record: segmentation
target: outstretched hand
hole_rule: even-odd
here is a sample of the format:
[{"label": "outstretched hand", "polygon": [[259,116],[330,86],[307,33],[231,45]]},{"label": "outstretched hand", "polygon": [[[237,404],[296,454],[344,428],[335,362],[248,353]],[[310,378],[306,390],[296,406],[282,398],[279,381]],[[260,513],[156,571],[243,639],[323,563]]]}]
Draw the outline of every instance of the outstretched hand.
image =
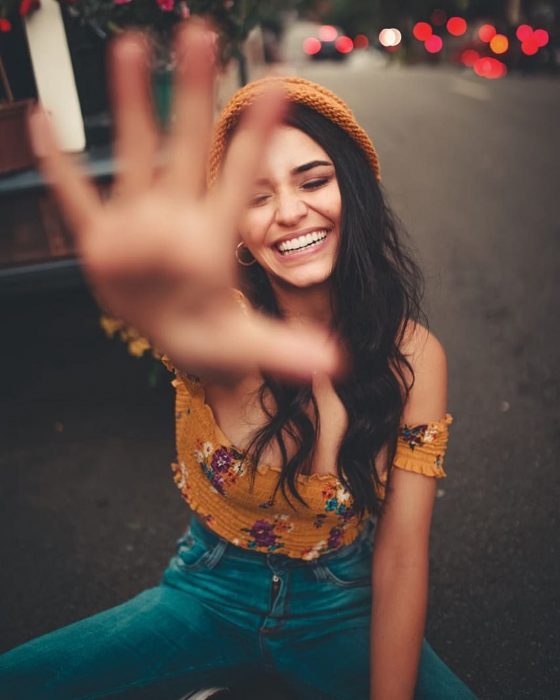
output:
[{"label": "outstretched hand", "polygon": [[77,251],[86,276],[104,310],[136,328],[183,369],[243,372],[261,369],[297,379],[309,377],[315,370],[332,374],[340,370],[341,354],[337,344],[318,328],[294,328],[286,322],[273,321],[252,310],[245,314],[230,292],[237,284],[235,257],[236,227],[248,199],[260,156],[286,105],[278,91],[265,93],[244,115],[238,135],[228,153],[222,176],[209,192],[206,187],[206,168],[212,127],[215,72],[215,52],[212,32],[200,21],[190,21],[178,32],[174,46],[177,58],[172,127],[164,142],[156,127],[150,97],[149,49],[142,35],[129,33],[115,41],[111,57],[111,83],[115,128],[114,156],[118,167],[110,198],[103,200],[80,167],[59,149],[53,129],[40,107],[30,116],[30,130],[39,165],[76,240]]}]

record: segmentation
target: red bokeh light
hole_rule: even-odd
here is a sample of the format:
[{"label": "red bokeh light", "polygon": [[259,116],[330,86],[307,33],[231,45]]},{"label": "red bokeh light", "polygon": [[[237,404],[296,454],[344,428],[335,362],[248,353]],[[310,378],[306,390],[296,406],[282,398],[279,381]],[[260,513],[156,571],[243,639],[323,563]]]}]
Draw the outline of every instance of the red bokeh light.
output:
[{"label": "red bokeh light", "polygon": [[417,22],[413,28],[413,36],[419,41],[425,41],[429,39],[432,35],[432,28],[430,24],[426,22]]},{"label": "red bokeh light", "polygon": [[549,34],[546,30],[542,29],[536,29],[533,34],[533,39],[535,40],[539,47],[543,47],[547,45],[549,41]]},{"label": "red bokeh light", "polygon": [[354,44],[351,38],[347,36],[339,36],[335,42],[335,48],[341,53],[346,54],[351,52],[354,48]]},{"label": "red bokeh light", "polygon": [[303,50],[306,54],[311,55],[317,54],[321,49],[321,43],[319,39],[315,37],[309,37],[304,40],[303,45]]},{"label": "red bokeh light", "polygon": [[357,34],[354,40],[354,47],[357,49],[364,49],[368,47],[369,43],[368,37],[366,35],[362,34]]},{"label": "red bokeh light", "polygon": [[526,24],[521,24],[523,25],[519,25],[516,31],[516,36],[520,42],[524,42],[532,38],[533,30],[531,26]]},{"label": "red bokeh light", "polygon": [[521,47],[522,52],[526,55],[533,55],[537,53],[539,49],[539,46],[537,42],[534,37],[530,37],[530,38],[522,42]]},{"label": "red bokeh light", "polygon": [[474,71],[478,76],[490,79],[498,79],[504,77],[507,73],[507,69],[504,63],[492,57],[483,57],[476,60],[473,66]]},{"label": "red bokeh light", "polygon": [[451,35],[456,36],[461,36],[466,32],[467,28],[467,24],[464,18],[458,17],[451,17],[447,22],[447,30]]},{"label": "red bokeh light", "polygon": [[443,26],[446,20],[447,15],[444,10],[440,9],[435,9],[431,14],[430,18],[434,25],[439,26]]},{"label": "red bokeh light", "polygon": [[338,35],[337,29],[331,25],[322,25],[319,30],[319,38],[323,41],[334,41]]},{"label": "red bokeh light", "polygon": [[433,54],[437,53],[442,50],[443,43],[442,39],[437,35],[432,35],[426,40],[424,44],[426,51]]},{"label": "red bokeh light", "polygon": [[480,27],[478,32],[480,40],[488,44],[496,34],[496,29],[493,25],[489,24],[485,24]]},{"label": "red bokeh light", "polygon": [[460,59],[463,64],[468,67],[472,67],[476,61],[480,58],[478,51],[471,49],[466,49],[461,53],[461,57]]}]

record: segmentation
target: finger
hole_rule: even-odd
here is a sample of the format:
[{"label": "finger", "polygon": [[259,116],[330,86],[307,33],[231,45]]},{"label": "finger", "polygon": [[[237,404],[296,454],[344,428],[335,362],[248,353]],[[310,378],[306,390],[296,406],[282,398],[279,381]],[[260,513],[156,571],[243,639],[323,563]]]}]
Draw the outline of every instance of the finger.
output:
[{"label": "finger", "polygon": [[233,136],[227,152],[219,183],[212,195],[216,198],[217,210],[222,212],[230,230],[232,221],[237,221],[246,207],[253,186],[256,173],[266,145],[274,129],[281,121],[289,105],[280,86],[273,86],[264,91],[248,109],[243,116],[239,126]]},{"label": "finger", "polygon": [[175,46],[177,54],[177,64],[175,75],[173,110],[174,120],[167,146],[168,166],[165,173],[166,187],[174,190],[181,196],[186,195],[197,198],[203,191],[205,186],[205,173],[213,116],[213,93],[216,70],[215,35],[208,24],[191,20],[182,27],[177,36]]},{"label": "finger", "polygon": [[[176,362],[178,366],[225,371],[244,372],[261,369],[279,376],[299,381],[310,380],[316,372],[334,376],[342,376],[347,369],[347,360],[341,345],[321,331],[314,328],[298,328],[254,314],[247,317],[235,313],[210,327],[207,319],[185,323],[179,331],[176,325],[173,333],[161,335],[161,345]],[[227,342],[227,338],[235,338],[235,342]]]},{"label": "finger", "polygon": [[130,32],[114,41],[110,55],[110,81],[115,127],[115,153],[118,172],[115,184],[115,190],[120,197],[128,197],[146,189],[152,181],[158,138],[150,97],[150,54],[147,38],[137,33]]},{"label": "finger", "polygon": [[314,327],[297,327],[285,322],[276,321],[254,313],[237,337],[239,358],[274,374],[298,380],[310,380],[314,374],[321,373],[338,377],[346,371],[347,359],[341,346],[334,338],[327,336],[324,330]]},{"label": "finger", "polygon": [[42,107],[36,107],[28,112],[28,128],[34,152],[38,160],[38,165],[53,193],[72,232],[79,237],[86,233],[101,206],[100,198],[96,190],[81,168],[74,163],[71,158],[60,150],[52,124]]}]

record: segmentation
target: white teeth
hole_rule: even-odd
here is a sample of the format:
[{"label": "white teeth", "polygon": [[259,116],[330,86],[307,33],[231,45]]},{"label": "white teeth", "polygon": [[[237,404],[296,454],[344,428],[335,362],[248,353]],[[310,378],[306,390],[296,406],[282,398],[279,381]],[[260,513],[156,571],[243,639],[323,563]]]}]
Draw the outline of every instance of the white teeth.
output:
[{"label": "white teeth", "polygon": [[296,238],[281,242],[277,247],[283,253],[298,250],[316,242],[323,240],[327,235],[327,230],[321,230],[300,236]]}]

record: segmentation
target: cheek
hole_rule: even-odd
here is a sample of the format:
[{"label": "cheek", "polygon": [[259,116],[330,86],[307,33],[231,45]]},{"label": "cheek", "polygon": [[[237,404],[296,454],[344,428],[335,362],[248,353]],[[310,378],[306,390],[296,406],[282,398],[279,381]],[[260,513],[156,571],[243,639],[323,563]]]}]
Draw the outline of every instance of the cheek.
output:
[{"label": "cheek", "polygon": [[242,240],[249,246],[258,246],[264,241],[269,223],[270,216],[266,213],[265,208],[259,208],[248,211],[242,219],[238,227],[239,234]]},{"label": "cheek", "polygon": [[321,211],[332,220],[337,223],[340,221],[342,204],[340,192],[337,184],[328,190],[326,190],[318,203],[317,203]]}]

